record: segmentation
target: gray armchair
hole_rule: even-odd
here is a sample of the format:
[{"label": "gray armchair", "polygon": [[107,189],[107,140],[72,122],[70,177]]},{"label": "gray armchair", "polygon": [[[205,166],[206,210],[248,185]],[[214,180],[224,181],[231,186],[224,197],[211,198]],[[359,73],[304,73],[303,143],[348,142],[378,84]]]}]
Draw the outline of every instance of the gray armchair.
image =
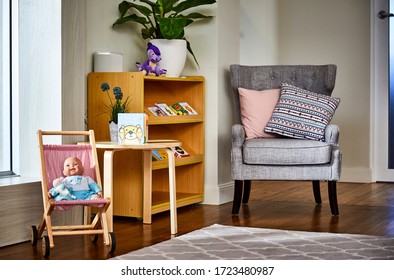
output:
[{"label": "gray armchair", "polygon": [[240,87],[248,89],[257,90],[280,88],[282,83],[287,83],[300,88],[330,96],[334,88],[336,75],[336,65],[300,65],[254,66],[230,65],[231,85],[235,98],[235,107],[237,111],[237,120],[232,129],[232,144],[231,159],[232,177],[234,181],[234,196],[232,214],[238,214],[242,203],[248,203],[252,181],[259,180],[283,180],[312,181],[312,185],[315,202],[321,205],[320,181],[327,181],[330,207],[332,215],[339,215],[336,186],[336,182],[340,179],[341,167],[341,153],[338,145],[339,129],[336,124],[329,124],[326,128],[324,134],[324,141],[297,139],[285,137],[277,138],[257,138],[246,140],[244,127],[241,122],[240,102],[238,88]]}]

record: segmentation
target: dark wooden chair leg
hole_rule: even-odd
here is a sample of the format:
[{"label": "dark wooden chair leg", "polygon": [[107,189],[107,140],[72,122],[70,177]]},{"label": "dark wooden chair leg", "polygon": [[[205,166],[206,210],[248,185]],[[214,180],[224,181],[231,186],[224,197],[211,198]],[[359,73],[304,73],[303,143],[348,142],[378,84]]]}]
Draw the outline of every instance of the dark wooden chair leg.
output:
[{"label": "dark wooden chair leg", "polygon": [[243,193],[242,203],[245,204],[247,204],[249,200],[251,188],[251,180],[244,180]]},{"label": "dark wooden chair leg", "polygon": [[243,181],[241,180],[235,180],[234,183],[234,197],[233,202],[232,213],[233,215],[237,215],[239,212],[241,204],[242,199],[243,187]]},{"label": "dark wooden chair leg", "polygon": [[328,181],[328,193],[330,206],[332,215],[336,215],[335,216],[339,215],[339,211],[337,199],[337,194],[336,181]]},{"label": "dark wooden chair leg", "polygon": [[322,204],[322,202],[320,190],[320,181],[316,180],[314,180],[313,182],[312,180],[313,190],[314,197],[316,204]]}]

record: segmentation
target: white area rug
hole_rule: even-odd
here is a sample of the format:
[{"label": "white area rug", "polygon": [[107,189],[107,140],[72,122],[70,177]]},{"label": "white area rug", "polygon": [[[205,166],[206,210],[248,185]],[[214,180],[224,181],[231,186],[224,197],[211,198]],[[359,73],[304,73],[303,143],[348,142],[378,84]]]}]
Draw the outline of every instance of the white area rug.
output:
[{"label": "white area rug", "polygon": [[126,260],[203,260],[218,259],[229,260],[233,259],[240,260],[260,260],[264,259],[271,260],[345,260],[349,259],[390,260],[394,260],[394,238],[364,235],[312,232],[291,231],[283,230],[227,226],[215,224],[214,225],[198,230],[164,242],[119,256],[111,259]]}]

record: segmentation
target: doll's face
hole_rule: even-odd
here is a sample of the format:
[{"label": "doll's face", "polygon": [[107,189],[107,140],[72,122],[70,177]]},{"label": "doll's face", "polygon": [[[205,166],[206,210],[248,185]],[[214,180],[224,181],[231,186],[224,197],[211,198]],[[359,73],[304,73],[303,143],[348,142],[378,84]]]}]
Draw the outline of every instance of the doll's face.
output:
[{"label": "doll's face", "polygon": [[63,172],[64,176],[69,176],[82,175],[84,171],[84,169],[81,162],[78,158],[74,157],[70,157],[66,159],[64,163],[64,168]]}]

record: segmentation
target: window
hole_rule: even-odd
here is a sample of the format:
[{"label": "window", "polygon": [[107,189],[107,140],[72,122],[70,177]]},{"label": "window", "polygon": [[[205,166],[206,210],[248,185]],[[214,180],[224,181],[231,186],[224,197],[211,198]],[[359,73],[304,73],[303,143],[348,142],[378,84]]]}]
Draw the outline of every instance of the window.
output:
[{"label": "window", "polygon": [[1,25],[0,30],[1,36],[0,47],[1,51],[0,90],[0,178],[12,175],[19,175],[21,180],[30,180],[35,181],[40,175],[39,154],[37,147],[37,130],[61,130],[61,103],[61,0],[0,0]]},{"label": "window", "polygon": [[11,25],[11,17],[10,19],[11,9],[10,4],[11,0],[0,0],[0,49],[1,53],[0,58],[0,108],[0,176],[8,175],[12,174],[11,149],[11,83],[11,39],[10,35]]}]

